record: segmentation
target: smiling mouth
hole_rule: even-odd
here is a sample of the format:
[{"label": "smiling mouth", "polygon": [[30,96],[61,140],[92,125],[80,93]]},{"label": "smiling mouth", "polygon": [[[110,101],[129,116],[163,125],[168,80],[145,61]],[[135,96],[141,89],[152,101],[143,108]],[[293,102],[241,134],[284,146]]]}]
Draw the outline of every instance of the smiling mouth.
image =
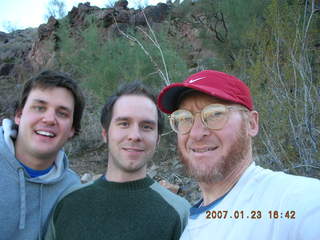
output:
[{"label": "smiling mouth", "polygon": [[38,130],[40,131],[35,131],[36,134],[39,135],[48,137],[53,138],[56,136],[55,134],[50,132],[44,131]]},{"label": "smiling mouth", "polygon": [[214,151],[219,147],[209,147],[205,148],[194,148],[190,149],[193,151],[191,152],[198,153],[203,153],[213,151]]},{"label": "smiling mouth", "polygon": [[126,151],[131,152],[143,152],[143,149],[129,148],[122,148]]}]

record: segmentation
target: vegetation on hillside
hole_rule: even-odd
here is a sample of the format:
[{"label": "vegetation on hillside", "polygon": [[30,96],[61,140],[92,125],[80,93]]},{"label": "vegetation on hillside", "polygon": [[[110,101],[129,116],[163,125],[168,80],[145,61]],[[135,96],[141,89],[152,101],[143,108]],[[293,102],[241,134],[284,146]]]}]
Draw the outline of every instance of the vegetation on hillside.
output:
[{"label": "vegetation on hillside", "polygon": [[[157,90],[167,84],[166,79],[172,82],[181,81],[189,74],[202,69],[214,69],[230,73],[245,81],[251,88],[256,108],[261,114],[259,135],[255,140],[255,151],[259,164],[275,169],[304,175],[320,177],[320,153],[319,149],[320,127],[320,93],[319,48],[320,10],[315,1],[288,0],[284,1],[280,0],[206,0],[190,1],[186,0],[182,2],[173,0],[170,18],[156,31],[151,31],[154,26],[142,28],[127,28],[120,30],[112,37],[107,39],[92,18],[88,17],[87,26],[77,37],[70,35],[69,23],[65,17],[61,23],[58,35],[60,40],[58,55],[61,68],[72,72],[82,79],[84,83],[102,99],[113,92],[119,83],[140,79]],[[179,33],[177,23],[188,25],[201,43],[202,52],[213,52],[215,56],[202,54],[202,57],[189,59],[192,44]],[[167,130],[157,156],[158,160],[176,159],[175,136]]]},{"label": "vegetation on hillside", "polygon": [[[158,89],[168,84],[169,79],[173,79],[177,81],[184,78],[187,74],[187,66],[177,51],[175,44],[171,42],[166,35],[165,26],[153,37],[151,33],[147,33],[145,30],[129,29],[125,32],[119,29],[116,31],[120,31],[117,36],[107,40],[103,37],[101,29],[95,25],[94,20],[90,20],[89,26],[79,34],[80,41],[69,36],[69,27],[66,22],[61,26],[59,34],[60,42],[59,62],[62,68],[72,69],[80,78],[84,80],[85,84],[101,97],[105,97],[111,94],[117,87],[120,83],[136,80],[140,80]],[[156,48],[157,42],[161,49]]]}]

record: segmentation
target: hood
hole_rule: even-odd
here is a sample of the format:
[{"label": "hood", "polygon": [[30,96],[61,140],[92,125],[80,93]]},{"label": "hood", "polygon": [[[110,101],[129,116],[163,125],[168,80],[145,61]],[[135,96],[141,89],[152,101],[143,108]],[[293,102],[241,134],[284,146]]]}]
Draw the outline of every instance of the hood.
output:
[{"label": "hood", "polygon": [[[68,168],[68,161],[66,156],[63,150],[59,151],[57,158],[51,170],[46,174],[32,179],[24,168],[15,157],[14,141],[17,135],[17,127],[12,121],[8,119],[4,119],[2,127],[0,127],[0,144],[2,147],[1,156],[3,161],[7,161],[12,168],[12,174],[17,178],[19,183],[20,199],[20,212],[19,229],[21,230],[25,228],[26,220],[27,199],[26,198],[26,186],[27,182],[31,183],[35,183],[39,184],[40,191],[39,195],[40,207],[40,216],[42,216],[42,209],[41,205],[43,194],[42,190],[44,184],[53,184],[57,182],[62,180]],[[42,221],[40,218],[40,222]]]},{"label": "hood", "polygon": [[[65,172],[68,168],[68,160],[63,149],[58,152],[57,157],[51,170],[47,174],[34,178],[30,178],[27,172],[23,168],[24,175],[27,181],[38,183],[47,184],[52,184],[62,179]],[[4,119],[2,123],[2,127],[0,127],[0,133],[1,139],[3,135],[4,142],[10,153],[12,154],[13,158],[11,158],[11,164],[16,170],[21,168],[19,161],[15,157],[15,152],[14,141],[17,135],[17,127],[12,120],[8,119]]]}]

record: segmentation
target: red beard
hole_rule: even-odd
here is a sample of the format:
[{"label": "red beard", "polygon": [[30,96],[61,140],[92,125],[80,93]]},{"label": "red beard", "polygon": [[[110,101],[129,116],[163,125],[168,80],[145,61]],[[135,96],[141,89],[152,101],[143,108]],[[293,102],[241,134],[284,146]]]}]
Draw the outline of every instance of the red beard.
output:
[{"label": "red beard", "polygon": [[208,183],[218,182],[223,180],[235,169],[244,161],[248,153],[251,148],[251,138],[246,135],[246,130],[245,121],[242,119],[242,123],[234,141],[230,148],[229,152],[214,164],[201,164],[201,165],[191,161],[187,156],[183,156],[183,155],[178,148],[178,151],[180,159],[184,164],[188,175],[194,178],[199,182]]}]

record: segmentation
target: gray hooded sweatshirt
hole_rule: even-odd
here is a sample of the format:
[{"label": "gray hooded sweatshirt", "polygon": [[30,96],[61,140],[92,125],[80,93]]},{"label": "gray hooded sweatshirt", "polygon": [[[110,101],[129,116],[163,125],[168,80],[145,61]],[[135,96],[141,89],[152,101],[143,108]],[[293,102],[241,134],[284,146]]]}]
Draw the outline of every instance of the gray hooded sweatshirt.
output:
[{"label": "gray hooded sweatshirt", "polygon": [[57,201],[63,192],[77,184],[80,184],[80,180],[77,174],[68,168],[68,160],[64,152],[60,151],[53,167],[47,174],[37,177],[31,178],[15,157],[13,140],[16,136],[16,131],[11,128],[12,124],[11,120],[5,119],[1,128],[0,126],[0,240],[32,240],[41,239],[46,231],[49,217]]}]

